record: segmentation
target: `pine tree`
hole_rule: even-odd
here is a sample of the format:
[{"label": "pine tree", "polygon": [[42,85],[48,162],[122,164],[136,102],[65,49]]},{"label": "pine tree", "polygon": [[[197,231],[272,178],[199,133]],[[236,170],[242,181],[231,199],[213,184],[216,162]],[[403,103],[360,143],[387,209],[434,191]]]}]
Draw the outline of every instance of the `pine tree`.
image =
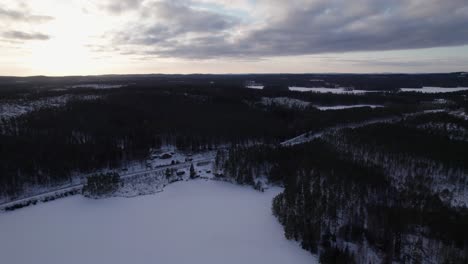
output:
[{"label": "pine tree", "polygon": [[193,163],[192,163],[190,167],[190,178],[192,178],[192,179],[197,177],[197,176]]}]

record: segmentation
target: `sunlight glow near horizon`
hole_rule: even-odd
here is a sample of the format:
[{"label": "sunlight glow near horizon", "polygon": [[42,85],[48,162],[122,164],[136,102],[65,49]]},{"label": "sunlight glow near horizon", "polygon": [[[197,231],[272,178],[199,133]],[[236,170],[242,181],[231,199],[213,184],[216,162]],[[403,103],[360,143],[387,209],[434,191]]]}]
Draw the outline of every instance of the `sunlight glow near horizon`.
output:
[{"label": "sunlight glow near horizon", "polygon": [[[152,47],[159,48],[160,44],[140,46],[132,44],[115,44],[114,38],[119,37],[118,30],[132,24],[135,19],[148,19],[134,10],[117,14],[109,14],[97,1],[61,0],[25,1],[27,9],[11,0],[7,0],[4,10],[18,10],[22,8],[30,14],[53,17],[50,21],[40,22],[6,20],[6,28],[11,31],[19,31],[48,34],[48,40],[26,39],[9,39],[0,35],[0,75],[15,75],[19,76],[32,75],[83,75],[139,73],[264,73],[347,72],[351,73],[374,72],[444,72],[468,70],[468,46],[463,46],[386,51],[330,52],[318,54],[272,56],[242,57],[217,56],[204,58],[193,58],[162,56],[152,51]],[[248,13],[248,9],[241,9],[252,3],[248,1],[239,1],[230,11],[238,16]],[[224,11],[229,15],[229,1],[219,1],[216,5],[222,6],[219,11],[222,16]],[[241,34],[255,25],[246,25],[242,24],[236,28]],[[200,6],[210,6],[217,1],[206,0]],[[202,32],[195,36],[205,36],[210,33]],[[219,8],[209,8],[209,12],[215,12]],[[182,37],[176,41],[183,41],[189,37]],[[251,17],[246,16],[245,21],[251,21]],[[149,0],[142,2],[148,5]],[[169,30],[173,22],[169,22]],[[255,10],[255,15],[260,13]],[[198,10],[196,6],[192,10]],[[2,17],[0,11],[0,22]]]}]

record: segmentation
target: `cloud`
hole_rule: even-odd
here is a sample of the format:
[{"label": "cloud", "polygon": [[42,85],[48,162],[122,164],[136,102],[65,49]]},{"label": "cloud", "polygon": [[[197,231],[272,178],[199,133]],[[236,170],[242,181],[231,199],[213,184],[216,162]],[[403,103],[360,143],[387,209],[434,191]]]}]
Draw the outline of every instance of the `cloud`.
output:
[{"label": "cloud", "polygon": [[237,25],[238,21],[235,17],[219,14],[211,11],[195,9],[180,3],[174,2],[154,2],[145,6],[139,17],[143,23],[130,23],[130,26],[116,33],[116,43],[133,44],[147,46],[157,45],[162,49],[172,46],[178,46],[187,43],[198,45],[206,45],[210,43],[206,40],[217,40],[221,36],[226,36],[226,31]]},{"label": "cloud", "polygon": [[103,5],[106,10],[114,14],[120,14],[125,12],[128,11],[137,9],[142,3],[145,0],[117,0],[119,1],[113,0],[109,1]]},{"label": "cloud", "polygon": [[40,33],[30,33],[19,31],[7,31],[2,34],[3,37],[8,39],[23,40],[46,40],[50,39],[50,36]]},{"label": "cloud", "polygon": [[267,26],[253,32],[244,40],[259,45],[260,49],[254,49],[253,53],[266,55],[275,54],[294,55],[336,52],[407,49],[460,45],[468,43],[468,28],[462,25],[468,24],[468,17],[456,12],[468,7],[468,2],[461,0],[446,1],[430,0],[426,1],[412,0],[407,1],[397,0],[393,1],[373,0],[360,0],[356,1],[316,1],[311,4],[304,3],[290,8],[285,8],[283,14],[278,14],[279,19],[273,21]]},{"label": "cloud", "polygon": [[0,20],[9,20],[17,22],[25,22],[40,23],[47,22],[54,19],[53,18],[53,17],[48,16],[36,15],[32,14],[27,11],[21,11],[9,9],[5,9],[0,7]]},{"label": "cloud", "polygon": [[[439,0],[357,0],[353,1],[335,0],[256,0],[250,15],[254,18],[251,24],[242,23],[234,17],[220,11],[197,8],[196,1],[164,1],[145,3],[140,8],[138,18],[131,22],[132,26],[123,29],[116,33],[115,45],[135,45],[131,49],[163,57],[198,58],[229,57],[258,57],[300,55],[360,51],[375,51],[452,46],[468,44],[468,2],[464,0],[453,0],[449,1]],[[225,9],[230,9],[229,1],[223,1]]]}]

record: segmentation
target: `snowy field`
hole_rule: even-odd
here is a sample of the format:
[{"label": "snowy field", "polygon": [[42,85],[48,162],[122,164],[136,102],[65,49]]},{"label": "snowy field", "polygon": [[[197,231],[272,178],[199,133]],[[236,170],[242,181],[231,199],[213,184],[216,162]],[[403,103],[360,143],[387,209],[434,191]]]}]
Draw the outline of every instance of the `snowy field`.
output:
[{"label": "snowy field", "polygon": [[369,107],[373,109],[376,108],[380,108],[385,106],[379,105],[374,105],[360,104],[358,105],[345,105],[327,106],[314,106],[318,109],[323,111],[330,110],[340,110],[354,108]]},{"label": "snowy field", "polygon": [[280,264],[287,263],[318,263],[315,257],[302,249],[296,242],[285,240],[282,227],[271,213],[271,200],[282,189],[274,188],[262,193],[249,188],[222,182],[197,180],[170,184],[162,193],[132,198],[113,198],[98,200],[87,199],[81,196],[70,197],[0,215],[0,262],[12,264],[43,263],[53,264],[111,263],[159,263],[170,264],[221,263],[225,264],[252,263]]},{"label": "snowy field", "polygon": [[368,92],[372,92],[374,91],[358,90],[348,90],[344,88],[331,88],[317,87],[313,88],[305,87],[298,87],[292,86],[288,88],[290,91],[309,92],[323,93],[342,94],[363,94]]},{"label": "snowy field", "polygon": [[400,90],[403,92],[412,92],[431,93],[446,93],[455,92],[464,91],[468,90],[468,87],[449,88],[437,87],[424,87],[422,88],[401,88]]}]

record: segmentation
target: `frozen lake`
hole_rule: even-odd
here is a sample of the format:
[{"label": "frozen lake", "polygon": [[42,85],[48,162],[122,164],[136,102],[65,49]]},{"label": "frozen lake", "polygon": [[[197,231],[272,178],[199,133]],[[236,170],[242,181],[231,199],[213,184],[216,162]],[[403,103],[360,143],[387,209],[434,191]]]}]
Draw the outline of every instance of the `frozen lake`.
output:
[{"label": "frozen lake", "polygon": [[327,106],[314,106],[318,109],[323,111],[330,110],[339,110],[355,108],[369,107],[373,109],[376,108],[380,108],[385,106],[381,105],[372,105],[364,104],[360,104],[358,105],[345,105]]},{"label": "frozen lake", "polygon": [[198,180],[171,184],[162,193],[132,198],[113,198],[98,200],[93,200],[78,196],[71,197],[10,212],[0,214],[0,262],[12,264],[45,263],[52,264],[117,263],[162,263],[167,264],[200,263],[209,264],[214,263],[235,264],[242,263],[271,264],[296,263],[318,263],[315,256],[301,249],[297,242],[285,240],[282,227],[271,213],[271,200],[282,189],[274,188],[262,193],[249,188],[222,182]]},{"label": "frozen lake", "polygon": [[340,94],[364,94],[368,92],[372,92],[374,91],[358,90],[348,90],[345,88],[333,88],[317,87],[311,88],[313,87],[298,87],[292,86],[288,88],[290,91],[307,92],[325,93]]},{"label": "frozen lake", "polygon": [[468,90],[468,87],[449,88],[437,87],[425,87],[421,88],[401,88],[401,91],[404,92],[412,92],[431,93],[446,93],[462,91]]}]

